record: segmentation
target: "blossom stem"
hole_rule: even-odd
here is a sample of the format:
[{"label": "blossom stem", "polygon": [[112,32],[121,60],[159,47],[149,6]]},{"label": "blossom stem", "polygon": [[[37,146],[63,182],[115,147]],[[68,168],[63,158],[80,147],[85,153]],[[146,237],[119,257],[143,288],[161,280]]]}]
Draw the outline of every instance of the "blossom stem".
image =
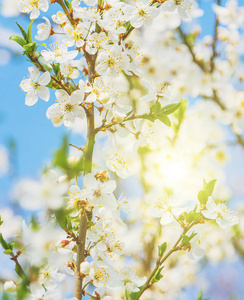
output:
[{"label": "blossom stem", "polygon": [[[81,212],[78,237],[77,244],[77,257],[75,271],[75,283],[74,296],[78,300],[82,300],[82,291],[83,293],[82,286],[83,278],[80,273],[80,265],[85,259],[85,247],[87,227],[87,218],[85,213]],[[87,122],[87,139],[86,144],[84,150],[84,176],[92,171],[92,166],[93,150],[95,142],[95,131],[94,108],[93,103],[90,108],[86,110]],[[88,67],[89,78],[89,82],[92,83],[96,75],[95,68],[95,63],[97,55],[90,55],[87,53],[83,53],[87,61]]]},{"label": "blossom stem", "polygon": [[179,245],[183,237],[183,235],[187,233],[192,227],[198,223],[199,218],[196,219],[196,220],[191,223],[188,227],[184,228],[183,233],[184,234],[180,236],[174,245],[168,253],[164,256],[159,256],[156,262],[156,266],[155,267],[149,276],[146,282],[138,293],[136,298],[133,299],[138,300],[139,300],[142,294],[155,283],[153,282],[151,282],[154,276],[157,272],[162,264],[175,252],[182,249],[179,246]]},{"label": "blossom stem", "polygon": [[64,0],[57,0],[58,4],[59,3],[67,17],[72,25],[75,25],[75,23],[68,10],[66,6],[63,1]]}]

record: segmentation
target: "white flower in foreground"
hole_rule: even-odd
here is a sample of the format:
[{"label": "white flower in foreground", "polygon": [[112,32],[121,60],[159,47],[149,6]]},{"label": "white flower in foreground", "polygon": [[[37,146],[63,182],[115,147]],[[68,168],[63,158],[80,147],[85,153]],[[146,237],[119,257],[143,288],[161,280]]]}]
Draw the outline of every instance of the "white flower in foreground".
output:
[{"label": "white flower in foreground", "polygon": [[99,53],[98,57],[97,58],[97,64],[98,64],[96,69],[99,74],[102,75],[106,74],[107,75],[118,76],[120,72],[124,70],[126,72],[127,72],[129,65],[129,57],[124,53],[126,52],[122,52],[122,47],[117,45],[114,45],[109,47],[105,50]]},{"label": "white flower in foreground", "polygon": [[14,293],[16,291],[16,287],[17,287],[15,282],[13,281],[6,281],[4,284],[4,290],[8,293]]},{"label": "white flower in foreground", "polygon": [[44,72],[40,77],[40,73],[39,70],[35,67],[29,67],[28,70],[30,74],[30,78],[27,79],[23,79],[20,84],[20,88],[21,87],[23,91],[27,92],[27,94],[25,100],[25,104],[29,106],[31,106],[35,104],[38,100],[38,96],[42,99],[47,102],[49,100],[50,94],[49,89],[45,86],[49,83],[51,79],[49,72]]},{"label": "white flower in foreground", "polygon": [[36,40],[40,41],[47,40],[45,39],[49,38],[51,31],[51,27],[52,29],[50,21],[49,22],[48,18],[44,17],[42,18],[46,21],[45,23],[41,23],[37,25],[37,35],[35,37]]},{"label": "white flower in foreground", "polygon": [[124,284],[126,290],[130,292],[137,292],[140,290],[139,287],[146,283],[147,277],[139,278],[139,277],[135,275],[134,271],[130,269],[123,269],[121,273],[122,281]]},{"label": "white flower in foreground", "polygon": [[117,204],[116,199],[113,193],[116,187],[116,182],[113,180],[108,181],[103,183],[98,180],[90,173],[84,176],[84,185],[88,200],[92,202],[92,203],[96,203],[108,209],[112,209],[117,208]]},{"label": "white flower in foreground", "polygon": [[142,26],[144,21],[145,22],[149,25],[152,23],[153,19],[159,12],[159,10],[154,6],[150,6],[151,1],[145,0],[135,1],[135,8],[134,6],[126,5],[123,11],[124,11],[125,16],[131,16],[130,22],[133,27],[138,28]]},{"label": "white flower in foreground", "polygon": [[56,288],[57,286],[57,282],[61,282],[65,277],[67,275],[58,272],[58,268],[53,265],[49,264],[41,268],[39,272],[39,283],[43,284],[44,285],[46,289],[51,290]]},{"label": "white flower in foreground", "polygon": [[41,51],[42,57],[40,57],[40,61],[45,64],[49,64],[53,62],[62,63],[66,62],[67,61],[72,60],[78,55],[78,51],[76,50],[68,51],[68,47],[63,44],[56,43],[52,45],[52,49],[44,50]]},{"label": "white flower in foreground", "polygon": [[18,8],[20,12],[25,13],[30,13],[30,19],[36,19],[40,15],[40,11],[38,10],[41,10],[45,12],[48,10],[49,5],[47,0],[20,0],[18,3]]},{"label": "white flower in foreground", "polygon": [[215,219],[217,224],[221,227],[224,228],[229,227],[227,226],[232,226],[238,223],[239,221],[238,217],[232,215],[232,211],[223,203],[216,204],[213,199],[209,199],[206,205],[206,210],[201,211],[201,212],[205,218],[210,219]]},{"label": "white flower in foreground", "polygon": [[64,90],[57,90],[55,93],[58,103],[56,103],[49,107],[46,113],[47,118],[49,119],[54,118],[58,118],[56,117],[62,118],[64,125],[68,127],[72,125],[75,121],[75,117],[84,118],[85,116],[85,112],[82,106],[80,106],[84,98],[84,92],[80,90],[75,91],[70,95]]},{"label": "white flower in foreground", "polygon": [[184,211],[183,208],[179,207],[179,205],[176,201],[171,198],[165,197],[166,198],[162,198],[158,199],[150,209],[150,211],[153,216],[158,218],[159,217],[161,218],[160,223],[163,225],[169,224],[174,221],[174,217],[178,217]]}]

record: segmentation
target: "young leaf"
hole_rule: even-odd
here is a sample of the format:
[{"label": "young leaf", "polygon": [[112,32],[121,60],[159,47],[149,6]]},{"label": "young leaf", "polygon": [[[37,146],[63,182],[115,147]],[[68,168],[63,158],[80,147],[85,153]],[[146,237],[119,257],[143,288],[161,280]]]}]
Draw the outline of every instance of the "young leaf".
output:
[{"label": "young leaf", "polygon": [[58,167],[62,169],[67,170],[69,167],[67,159],[68,147],[68,140],[67,136],[64,136],[62,145],[61,145],[60,149],[58,149],[55,153],[53,162],[54,166]]},{"label": "young leaf", "polygon": [[160,112],[161,110],[161,105],[159,101],[156,101],[155,104],[153,104],[150,108],[150,110],[152,114],[156,114]]},{"label": "young leaf", "polygon": [[158,254],[161,258],[163,256],[164,252],[165,252],[167,247],[167,243],[166,242],[162,243],[164,244],[158,245]]},{"label": "young leaf", "polygon": [[168,118],[166,114],[162,113],[161,113],[157,115],[157,119],[159,120],[169,127],[171,126],[171,122],[169,118]]},{"label": "young leaf", "polygon": [[213,180],[212,180],[209,182],[207,184],[205,180],[204,184],[204,188],[208,193],[209,196],[211,196],[213,192],[215,185],[215,184],[217,180],[215,179]]},{"label": "young leaf", "polygon": [[181,105],[181,102],[177,103],[171,104],[165,106],[165,107],[162,108],[161,113],[163,113],[167,115],[171,114],[177,110]]},{"label": "young leaf", "polygon": [[26,41],[22,38],[16,35],[14,35],[10,37],[9,40],[15,41],[17,43],[21,46],[23,47],[26,43]]},{"label": "young leaf", "polygon": [[205,205],[207,203],[209,194],[208,193],[206,190],[201,190],[198,194],[198,199],[200,203],[201,204]]},{"label": "young leaf", "polygon": [[164,266],[158,269],[158,270],[153,277],[152,280],[153,283],[158,282],[163,276],[161,273],[161,272],[164,267]]},{"label": "young leaf", "polygon": [[4,238],[3,237],[1,232],[0,235],[0,243],[5,250],[11,249],[10,248],[9,242],[8,244]]},{"label": "young leaf", "polygon": [[30,43],[32,42],[32,25],[34,21],[34,20],[33,18],[30,22],[30,24],[28,28],[27,38],[27,42]]},{"label": "young leaf", "polygon": [[158,118],[156,116],[148,114],[143,114],[141,117],[144,119],[146,119],[152,122],[153,122]]},{"label": "young leaf", "polygon": [[17,25],[21,31],[22,34],[24,39],[25,39],[26,43],[27,41],[27,33],[26,32],[20,24],[19,25],[17,21],[16,23]]}]

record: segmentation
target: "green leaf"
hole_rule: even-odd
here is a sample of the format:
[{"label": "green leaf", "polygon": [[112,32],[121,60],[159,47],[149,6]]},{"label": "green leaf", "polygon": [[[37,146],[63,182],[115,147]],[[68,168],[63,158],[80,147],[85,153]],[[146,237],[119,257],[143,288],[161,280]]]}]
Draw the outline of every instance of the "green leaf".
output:
[{"label": "green leaf", "polygon": [[161,113],[157,115],[157,119],[159,120],[169,127],[171,126],[171,122],[169,118],[167,117],[168,116],[162,113]]},{"label": "green leaf", "polygon": [[28,54],[30,52],[32,52],[36,50],[36,42],[33,42],[26,44],[22,47],[26,50],[25,53]]},{"label": "green leaf", "polygon": [[175,113],[176,114],[174,114],[176,118],[177,118],[179,122],[182,122],[184,118],[188,102],[186,101],[188,100],[183,100],[182,99],[181,104],[179,108]]},{"label": "green leaf", "polygon": [[163,265],[162,267],[158,269],[154,276],[153,275],[152,282],[154,283],[158,282],[163,276],[161,273],[161,272],[164,267]]},{"label": "green leaf", "polygon": [[201,213],[193,211],[192,211],[187,214],[185,216],[186,221],[190,223],[194,221],[199,217],[201,216]]},{"label": "green leaf", "polygon": [[5,250],[11,249],[9,243],[7,243],[7,242],[3,237],[1,232],[0,235],[0,243]]},{"label": "green leaf", "polygon": [[204,181],[204,188],[207,192],[209,197],[210,196],[211,196],[213,192],[215,185],[215,184],[217,180],[218,179],[214,179],[209,182],[207,184],[205,180]]},{"label": "green leaf", "polygon": [[26,32],[21,25],[17,22],[16,23],[17,25],[21,31],[22,34],[24,39],[25,39],[26,43],[27,41],[27,33]]},{"label": "green leaf", "polygon": [[193,46],[195,39],[195,35],[193,33],[189,33],[186,37],[187,43],[191,46]]},{"label": "green leaf", "polygon": [[54,156],[53,165],[60,168],[66,170],[70,167],[69,166],[67,159],[68,153],[68,137],[64,135],[63,140],[61,147],[55,152]]},{"label": "green leaf", "polygon": [[156,114],[160,112],[161,110],[161,105],[159,101],[156,101],[155,104],[153,104],[150,108],[150,110],[152,114]]},{"label": "green leaf", "polygon": [[162,243],[164,244],[158,245],[158,254],[161,258],[163,256],[164,252],[165,252],[167,247],[167,243],[166,242]]},{"label": "green leaf", "polygon": [[198,194],[198,199],[200,203],[201,204],[205,205],[207,203],[209,194],[208,193],[206,190],[201,190]]},{"label": "green leaf", "polygon": [[65,4],[69,10],[71,7],[71,3],[69,1],[65,0],[64,0]]},{"label": "green leaf", "polygon": [[33,18],[30,22],[30,24],[28,28],[27,38],[27,42],[30,43],[32,42],[32,25],[34,21],[34,20]]},{"label": "green leaf", "polygon": [[59,63],[56,63],[52,64],[52,66],[54,73],[59,80],[60,76],[60,64]]},{"label": "green leaf", "polygon": [[26,278],[25,274],[22,269],[17,263],[15,266],[15,272],[22,278]]},{"label": "green leaf", "polygon": [[163,113],[167,115],[171,114],[177,110],[181,105],[181,102],[178,103],[170,104],[162,108],[161,113]]},{"label": "green leaf", "polygon": [[146,119],[152,122],[153,122],[158,118],[156,116],[149,114],[143,114],[141,117],[141,118]]},{"label": "green leaf", "polygon": [[17,43],[21,46],[23,47],[26,43],[26,41],[22,38],[16,35],[14,35],[10,37],[9,40],[15,41]]},{"label": "green leaf", "polygon": [[12,250],[10,249],[8,249],[4,251],[4,255],[5,254],[9,255],[12,254]]}]

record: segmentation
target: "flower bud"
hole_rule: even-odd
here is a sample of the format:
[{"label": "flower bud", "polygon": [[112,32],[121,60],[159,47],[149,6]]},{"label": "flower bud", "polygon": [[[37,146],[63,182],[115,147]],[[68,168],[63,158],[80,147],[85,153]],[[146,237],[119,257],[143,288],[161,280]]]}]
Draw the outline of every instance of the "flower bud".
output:
[{"label": "flower bud", "polygon": [[8,293],[14,293],[16,290],[16,283],[13,281],[6,281],[4,284],[4,290]]}]

